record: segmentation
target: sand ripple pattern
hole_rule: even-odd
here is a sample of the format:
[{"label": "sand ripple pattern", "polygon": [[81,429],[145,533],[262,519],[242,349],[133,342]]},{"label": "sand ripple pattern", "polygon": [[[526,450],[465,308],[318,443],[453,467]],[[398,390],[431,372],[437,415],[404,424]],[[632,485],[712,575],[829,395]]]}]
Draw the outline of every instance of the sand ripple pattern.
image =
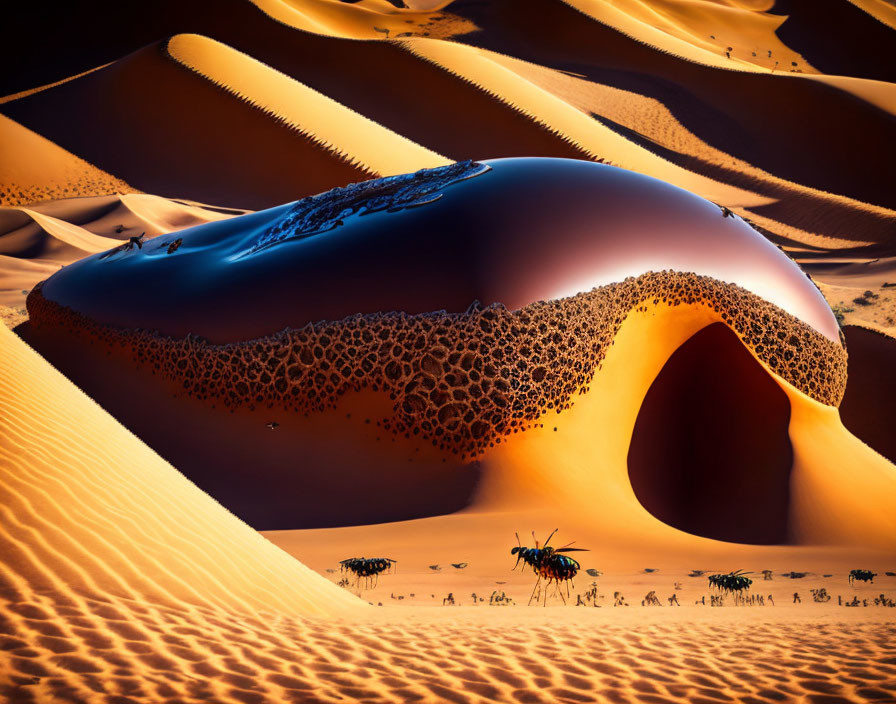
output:
[{"label": "sand ripple pattern", "polygon": [[5,582],[0,600],[0,696],[15,702],[63,701],[117,704],[128,702],[229,702],[249,704],[268,702],[612,702],[617,703],[718,702],[891,702],[896,700],[896,650],[892,626],[880,623],[847,624],[751,623],[667,623],[636,628],[603,622],[601,614],[571,609],[551,609],[550,618],[532,619],[532,612],[506,615],[499,624],[475,614],[446,618],[416,618],[404,610],[383,610],[361,621],[248,617],[196,607],[174,607],[76,592],[28,591]]}]

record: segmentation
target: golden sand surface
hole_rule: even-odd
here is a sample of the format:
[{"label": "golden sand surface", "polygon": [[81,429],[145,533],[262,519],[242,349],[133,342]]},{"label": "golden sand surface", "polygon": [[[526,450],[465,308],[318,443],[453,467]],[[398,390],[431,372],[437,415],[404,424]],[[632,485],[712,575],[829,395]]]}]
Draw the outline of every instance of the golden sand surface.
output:
[{"label": "golden sand surface", "polygon": [[[551,608],[548,622],[542,607],[430,607],[424,593],[455,591],[463,604],[468,588],[486,594],[490,582],[512,581],[507,593],[526,595],[532,576],[509,572],[512,558],[502,545],[502,561],[479,561],[467,551],[468,568],[414,569],[401,553],[398,574],[383,576],[375,592],[361,593],[366,600],[415,588],[419,609],[371,608],[290,558],[227,513],[137,440],[8,331],[2,329],[2,493],[2,535],[0,687],[7,701],[167,702],[368,701],[614,701],[711,700],[776,701],[826,695],[885,700],[896,690],[892,627],[888,609],[835,607],[832,603],[784,606],[790,587],[774,581],[779,608],[712,608],[690,604],[700,590],[662,565],[658,574],[607,573],[607,587],[622,586],[633,607],[593,609]],[[444,537],[492,549],[491,534],[475,516],[458,515],[453,530],[420,531],[400,531],[421,557],[444,553]],[[864,599],[893,588],[889,582],[846,589],[841,566],[850,563],[841,551],[803,549],[785,556],[800,567],[835,564],[838,590]],[[678,608],[646,609],[633,597],[648,588],[662,589],[675,579],[689,583]],[[328,564],[344,556],[336,540],[307,535],[298,543],[328,554]],[[848,560],[873,559],[852,548]],[[375,541],[379,529],[371,526],[366,539]]]},{"label": "golden sand surface", "polygon": [[[642,402],[673,353],[706,326],[727,322],[707,306],[644,306],[629,313],[588,387],[571,407],[487,450],[471,504],[455,513],[410,521],[259,534],[203,492],[7,329],[25,321],[24,296],[59,267],[143,233],[150,237],[287,201],[365,177],[413,170],[458,159],[540,155],[598,160],[656,176],[732,208],[782,248],[810,274],[843,321],[894,336],[896,310],[892,133],[896,99],[881,34],[896,26],[896,12],[887,0],[789,4],[786,16],[769,0],[409,0],[404,10],[385,0],[223,0],[214,14],[185,3],[151,23],[109,27],[93,12],[53,36],[60,46],[111,42],[122,50],[87,65],[50,67],[45,78],[0,99],[0,399],[0,701],[29,703],[506,702],[808,702],[896,702],[896,610],[874,604],[875,598],[895,599],[896,473],[893,463],[848,430],[837,408],[813,400],[748,351],[786,398],[792,459],[786,545],[745,545],[691,535],[659,520],[641,505],[629,475],[628,452]],[[512,571],[517,534],[529,546],[557,528],[556,542],[586,548],[566,606],[552,588],[545,606],[526,607],[536,580],[531,571]],[[765,605],[712,607],[706,574],[747,569]],[[360,555],[398,560],[372,590],[340,585],[339,560]],[[889,375],[869,368],[849,404],[887,421]],[[373,440],[367,426],[342,425],[347,440]],[[846,581],[856,567],[877,572],[873,585]],[[868,335],[864,342],[888,367],[886,345]],[[825,588],[832,600],[816,604],[810,591]],[[505,593],[513,605],[488,605],[494,593]],[[640,605],[654,591],[662,607]],[[339,400],[340,421],[354,397]],[[588,606],[572,606],[594,588]],[[615,591],[631,605],[613,607]]]}]

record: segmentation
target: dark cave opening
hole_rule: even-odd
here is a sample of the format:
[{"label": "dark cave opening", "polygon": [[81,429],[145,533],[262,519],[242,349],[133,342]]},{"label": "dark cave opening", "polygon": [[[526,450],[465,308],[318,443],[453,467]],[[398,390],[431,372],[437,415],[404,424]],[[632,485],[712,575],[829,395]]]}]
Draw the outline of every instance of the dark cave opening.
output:
[{"label": "dark cave opening", "polygon": [[790,406],[787,396],[727,326],[717,322],[697,332],[671,356],[650,387],[643,402],[634,429],[628,456],[629,476],[638,500],[652,515],[675,528],[712,539],[755,544],[778,544],[788,541],[789,480],[794,456],[788,433]]}]

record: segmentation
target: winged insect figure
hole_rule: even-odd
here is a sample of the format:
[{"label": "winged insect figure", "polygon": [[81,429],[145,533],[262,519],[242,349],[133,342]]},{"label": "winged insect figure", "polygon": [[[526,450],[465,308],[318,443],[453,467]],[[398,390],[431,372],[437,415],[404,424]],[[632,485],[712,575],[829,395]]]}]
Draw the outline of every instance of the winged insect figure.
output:
[{"label": "winged insect figure", "polygon": [[[558,529],[555,529],[541,545],[532,532],[535,548],[522,546],[518,533],[516,534],[518,546],[511,549],[511,555],[517,555],[517,560],[513,569],[520,565],[521,560],[525,566],[530,566],[537,576],[536,584],[530,597],[529,604],[534,600],[538,601],[536,595],[539,591],[542,578],[546,580],[544,591],[544,605],[546,606],[549,586],[555,584],[555,593],[559,595],[565,604],[571,582],[581,568],[579,562],[563,553],[575,551],[587,551],[588,549],[570,547],[572,542],[560,548],[549,547],[549,542]],[[565,583],[566,589],[566,596],[561,589],[561,583]]]}]

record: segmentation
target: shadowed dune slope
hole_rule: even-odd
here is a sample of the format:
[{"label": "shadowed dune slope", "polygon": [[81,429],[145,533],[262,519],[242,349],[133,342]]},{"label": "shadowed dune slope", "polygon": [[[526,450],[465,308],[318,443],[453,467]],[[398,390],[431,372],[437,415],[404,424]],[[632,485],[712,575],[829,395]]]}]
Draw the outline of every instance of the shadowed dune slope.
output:
[{"label": "shadowed dune slope", "polygon": [[280,551],[221,507],[150,450],[8,330],[0,328],[0,470],[0,512],[3,516],[0,543],[4,560],[0,570],[0,582],[7,591],[52,593],[75,602],[85,593],[178,606],[196,605],[215,611],[254,613],[268,611],[291,615],[335,613],[356,603],[354,599]]},{"label": "shadowed dune slope", "polygon": [[893,400],[896,396],[896,341],[891,337],[870,329],[849,325],[844,327],[849,353],[848,381],[840,412],[844,425],[854,434],[891,461],[896,463],[896,408]]},{"label": "shadowed dune slope", "polygon": [[[25,114],[28,122],[64,143],[84,151],[93,160],[158,194],[240,207],[263,207],[367,178],[446,162],[443,158],[377,125],[251,58],[201,36],[176,36],[172,41],[147,47],[111,65],[77,79],[5,105],[9,114]],[[69,116],[64,122],[54,118],[61,110]]]},{"label": "shadowed dune slope", "polygon": [[[896,33],[880,19],[870,14],[869,10],[875,10],[873,1],[857,2],[838,0],[776,0],[773,11],[788,17],[775,33],[783,42],[800,53],[819,70],[829,74],[854,76],[896,83],[896,66],[893,61],[893,53],[896,48]],[[879,10],[882,18],[892,17],[893,10],[890,2],[889,13],[885,5]]]},{"label": "shadowed dune slope", "polygon": [[117,193],[130,193],[136,190],[120,179],[105,172],[5,116],[0,116],[0,206],[16,206],[54,199],[93,196]]},{"label": "shadowed dune slope", "polygon": [[787,432],[791,409],[786,395],[727,327],[717,323],[700,330],[674,353],[648,389],[634,428],[628,457],[629,475],[639,502],[658,519],[687,532],[729,542],[773,544],[787,542],[790,468],[794,457]]}]

